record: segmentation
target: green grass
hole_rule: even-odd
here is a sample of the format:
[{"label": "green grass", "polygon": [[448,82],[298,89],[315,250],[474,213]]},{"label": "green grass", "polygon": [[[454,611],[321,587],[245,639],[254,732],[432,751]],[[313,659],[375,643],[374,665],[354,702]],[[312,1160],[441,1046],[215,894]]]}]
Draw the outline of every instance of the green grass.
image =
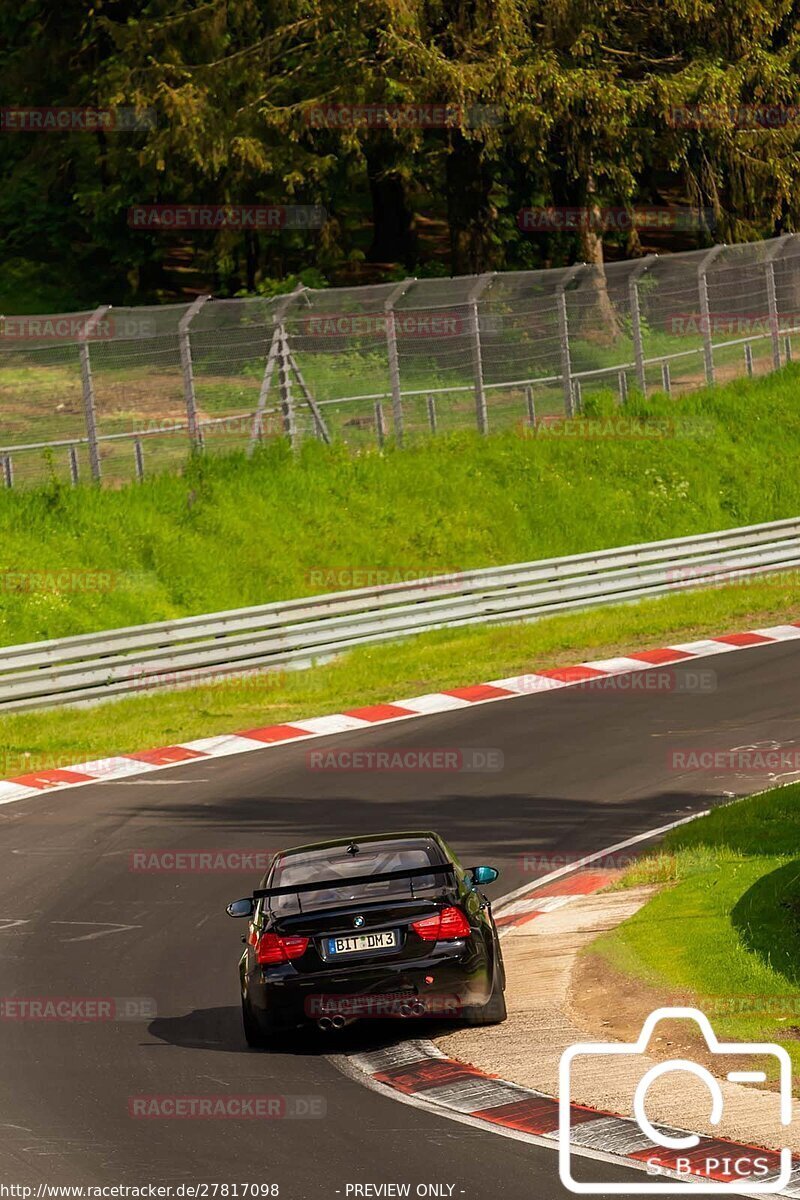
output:
[{"label": "green grass", "polygon": [[[326,568],[341,568],[340,588],[388,575],[448,572],[694,533],[796,515],[800,510],[800,406],[796,403],[800,369],[792,367],[773,375],[671,400],[664,396],[633,398],[622,415],[608,394],[593,397],[590,415],[556,433],[447,434],[398,450],[355,452],[345,447],[308,444],[294,457],[282,441],[264,447],[251,462],[238,455],[193,461],[183,474],[163,474],[120,489],[71,488],[53,480],[43,488],[0,490],[0,645],[267,602],[325,590]],[[68,587],[53,586],[45,574],[65,569],[82,573]]]},{"label": "green grass", "polygon": [[601,657],[676,640],[685,640],[800,617],[800,602],[791,584],[762,582],[757,585],[663,597],[632,605],[548,618],[537,623],[500,626],[489,629],[444,630],[385,646],[360,648],[314,670],[264,675],[181,691],[150,693],[88,709],[60,709],[0,718],[0,777],[9,777],[53,766],[63,766],[115,754],[334,712],[374,702],[398,700],[431,691]]},{"label": "green grass", "polygon": [[590,952],[602,956],[616,968],[666,992],[691,995],[712,1021],[718,1034],[734,1040],[777,1041],[788,1047],[796,1070],[800,1063],[800,784],[794,784],[725,806],[667,836],[656,852],[641,859],[622,879],[623,887],[654,882],[665,886],[630,919],[592,943]]}]

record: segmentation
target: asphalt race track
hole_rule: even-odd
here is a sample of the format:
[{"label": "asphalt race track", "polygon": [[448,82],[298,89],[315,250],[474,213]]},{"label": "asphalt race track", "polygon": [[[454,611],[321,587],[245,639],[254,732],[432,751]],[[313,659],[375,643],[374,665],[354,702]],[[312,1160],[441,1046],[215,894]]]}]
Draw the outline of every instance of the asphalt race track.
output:
[{"label": "asphalt race track", "polygon": [[[427,1184],[452,1185],[452,1196],[540,1200],[561,1195],[555,1151],[483,1132],[382,1097],[342,1075],[326,1058],[342,1035],[354,1047],[388,1036],[369,1025],[287,1044],[280,1053],[248,1052],[241,1037],[236,966],[244,924],[226,918],[225,903],[251,890],[255,876],[229,873],[140,873],[129,867],[133,850],[263,850],[334,836],[404,828],[437,828],[468,862],[491,862],[502,870],[497,896],[547,871],[524,871],[524,855],[576,857],[704,807],[726,793],[748,793],[772,782],[764,775],[675,771],[667,762],[672,748],[725,749],[747,745],[790,746],[800,739],[800,645],[788,642],[716,656],[697,665],[717,673],[716,689],[709,692],[569,689],[465,709],[315,741],[171,768],[154,774],[54,793],[1,807],[0,946],[3,997],[152,997],[158,1009],[156,1019],[79,1023],[4,1020],[0,1022],[0,1182],[34,1184],[110,1184],[275,1183],[283,1200],[334,1200],[354,1184]],[[274,1121],[132,1119],[129,1097],[177,1095],[297,1095],[325,1101],[325,1118]],[[503,751],[504,769],[491,772],[328,772],[308,770],[307,754],[321,747],[490,749]],[[594,1162],[598,1180],[625,1178],[608,1164]],[[424,1033],[419,1023],[410,1021],[398,1036]]]}]

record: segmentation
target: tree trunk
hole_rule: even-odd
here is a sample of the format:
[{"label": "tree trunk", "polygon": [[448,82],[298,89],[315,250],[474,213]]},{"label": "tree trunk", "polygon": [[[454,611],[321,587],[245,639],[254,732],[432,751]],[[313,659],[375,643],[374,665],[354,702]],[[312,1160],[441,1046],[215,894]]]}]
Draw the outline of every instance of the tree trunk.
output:
[{"label": "tree trunk", "polygon": [[580,197],[579,206],[582,211],[579,234],[579,258],[593,269],[583,277],[582,286],[588,294],[583,308],[582,331],[584,336],[603,343],[614,342],[620,331],[619,321],[608,292],[604,263],[602,232],[602,216],[596,197],[596,189],[593,175],[590,167],[582,179],[577,181],[577,190]]},{"label": "tree trunk", "polygon": [[244,238],[246,261],[246,288],[248,292],[254,292],[256,287],[256,280],[259,262],[259,240],[257,232],[253,230],[245,230]]},{"label": "tree trunk", "polygon": [[413,226],[413,215],[407,204],[404,181],[397,171],[397,149],[388,135],[378,134],[365,147],[367,174],[372,205],[373,237],[367,255],[368,261],[376,263],[400,263],[410,269],[416,261],[416,238]]},{"label": "tree trunk", "polygon": [[457,129],[452,135],[450,150],[446,160],[446,188],[451,257],[451,271],[453,275],[479,274],[499,266],[494,231],[497,213],[490,199],[493,182],[492,174],[480,142],[466,138]]}]

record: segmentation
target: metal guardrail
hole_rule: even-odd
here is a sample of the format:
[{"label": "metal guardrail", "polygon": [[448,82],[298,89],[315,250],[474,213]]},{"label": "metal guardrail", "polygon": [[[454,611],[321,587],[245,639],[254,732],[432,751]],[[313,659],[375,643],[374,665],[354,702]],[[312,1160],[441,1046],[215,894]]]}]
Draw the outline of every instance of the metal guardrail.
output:
[{"label": "metal guardrail", "polygon": [[303,665],[364,644],[374,644],[445,627],[533,620],[542,616],[732,582],[800,566],[800,518],[601,551],[303,598],[271,604],[0,649],[0,713],[111,699],[148,690],[192,685],[221,676]]}]

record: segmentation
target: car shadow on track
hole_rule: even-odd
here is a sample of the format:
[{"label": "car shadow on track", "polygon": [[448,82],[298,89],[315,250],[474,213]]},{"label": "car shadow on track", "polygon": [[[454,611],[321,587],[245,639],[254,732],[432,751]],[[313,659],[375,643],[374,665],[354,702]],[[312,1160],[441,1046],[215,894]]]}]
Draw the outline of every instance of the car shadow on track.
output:
[{"label": "car shadow on track", "polygon": [[251,1050],[245,1042],[239,1006],[226,1006],[194,1010],[182,1016],[156,1018],[148,1025],[148,1033],[165,1043],[191,1049],[267,1055],[285,1054],[317,1056],[339,1053],[351,1054],[384,1048],[411,1040],[436,1037],[457,1027],[462,1023],[421,1018],[387,1019],[356,1022],[342,1029],[323,1033],[315,1028],[286,1034],[277,1040],[273,1050]]}]

